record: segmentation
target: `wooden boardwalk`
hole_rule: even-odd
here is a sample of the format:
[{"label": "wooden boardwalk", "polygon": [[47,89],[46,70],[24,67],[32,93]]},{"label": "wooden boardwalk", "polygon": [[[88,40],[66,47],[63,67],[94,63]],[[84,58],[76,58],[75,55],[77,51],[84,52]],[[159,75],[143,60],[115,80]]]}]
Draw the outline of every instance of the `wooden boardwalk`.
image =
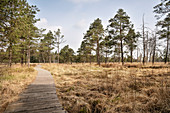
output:
[{"label": "wooden boardwalk", "polygon": [[60,104],[56,94],[56,88],[52,77],[50,73],[50,72],[47,71],[40,68],[40,66],[38,66],[35,68],[38,72],[38,74],[36,80],[30,85],[28,87],[19,97],[19,100],[13,103],[9,104],[5,112],[6,113],[66,113],[66,111],[62,108],[61,104]]}]

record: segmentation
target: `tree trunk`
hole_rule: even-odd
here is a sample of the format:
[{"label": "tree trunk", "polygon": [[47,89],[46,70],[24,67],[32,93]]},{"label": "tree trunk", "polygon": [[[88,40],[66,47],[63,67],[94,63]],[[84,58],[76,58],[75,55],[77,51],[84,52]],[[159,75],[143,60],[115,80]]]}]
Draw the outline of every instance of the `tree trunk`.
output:
[{"label": "tree trunk", "polygon": [[21,57],[21,66],[23,66],[24,60],[23,54]]},{"label": "tree trunk", "polygon": [[50,65],[51,63],[51,55],[50,51],[50,47],[49,45],[48,52],[49,58],[48,56],[49,60],[48,58]]},{"label": "tree trunk", "polygon": [[87,64],[88,62],[88,56],[87,51],[85,56],[86,58],[85,62],[86,61]]},{"label": "tree trunk", "polygon": [[122,65],[124,65],[124,61],[123,54],[123,42],[121,38],[121,57]]},{"label": "tree trunk", "polygon": [[12,64],[12,43],[10,43],[9,50],[9,64],[8,64],[11,68]]},{"label": "tree trunk", "polygon": [[97,63],[100,67],[100,60],[99,47],[99,40],[97,38],[97,55],[96,53],[97,57]]},{"label": "tree trunk", "polygon": [[167,29],[167,47],[165,59],[165,65],[167,63],[168,59],[168,55],[169,43],[169,26]]},{"label": "tree trunk", "polygon": [[53,56],[53,63],[55,63],[55,53]]},{"label": "tree trunk", "polygon": [[57,63],[59,63],[59,52],[58,54],[58,58]]},{"label": "tree trunk", "polygon": [[29,69],[30,67],[30,44],[28,45],[27,56],[27,62]]},{"label": "tree trunk", "polygon": [[109,53],[106,52],[105,64],[107,63],[107,54]]},{"label": "tree trunk", "polygon": [[124,60],[123,55],[124,57],[123,52],[123,42],[122,31],[121,27],[122,29],[121,22],[120,25],[120,35],[121,47],[121,57],[122,65],[124,65]]},{"label": "tree trunk", "polygon": [[131,64],[133,61],[133,49],[131,47]]},{"label": "tree trunk", "polygon": [[148,56],[149,52],[148,41],[148,30],[147,32],[147,36],[146,47],[147,51],[146,56],[146,62],[148,62]]},{"label": "tree trunk", "polygon": [[121,48],[119,44],[119,63],[121,63]]},{"label": "tree trunk", "polygon": [[22,54],[23,53],[22,55],[21,53],[21,67],[22,65],[23,67],[24,61],[24,50],[23,46],[24,48],[23,44],[22,47],[21,51]]},{"label": "tree trunk", "polygon": [[40,56],[38,60],[39,62],[40,63],[41,63]]},{"label": "tree trunk", "polygon": [[43,54],[42,55],[43,61],[45,64],[45,59]]},{"label": "tree trunk", "polygon": [[144,31],[145,33],[144,28],[145,28],[144,23],[144,14],[143,16],[143,66],[145,63],[145,36],[144,36],[145,34]]},{"label": "tree trunk", "polygon": [[153,52],[152,63],[153,65],[155,61],[155,57],[156,45],[156,37],[155,35],[154,41],[154,45]]},{"label": "tree trunk", "polygon": [[150,54],[149,62],[151,62],[152,57],[152,53],[153,51],[151,49]]},{"label": "tree trunk", "polygon": [[59,63],[59,37],[58,39],[57,46],[58,50],[57,54],[58,52],[58,58],[57,63]]},{"label": "tree trunk", "polygon": [[51,65],[51,53],[49,56],[49,62]]},{"label": "tree trunk", "polygon": [[91,64],[91,50],[90,52],[90,66]]},{"label": "tree trunk", "polygon": [[24,58],[25,56],[24,60],[25,66],[27,62],[27,53],[26,44],[24,47]]},{"label": "tree trunk", "polygon": [[139,54],[138,56],[139,52],[138,54],[139,50],[138,49],[139,49],[137,45],[137,62],[138,62],[138,58]]}]

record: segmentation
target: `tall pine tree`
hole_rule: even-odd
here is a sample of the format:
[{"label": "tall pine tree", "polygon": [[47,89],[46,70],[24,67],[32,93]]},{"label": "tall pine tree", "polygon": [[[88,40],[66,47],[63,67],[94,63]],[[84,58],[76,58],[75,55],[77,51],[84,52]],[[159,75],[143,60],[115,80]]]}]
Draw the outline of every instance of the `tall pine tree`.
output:
[{"label": "tall pine tree", "polygon": [[130,22],[129,20],[130,18],[123,9],[119,9],[117,12],[117,14],[113,17],[115,18],[111,18],[109,21],[110,25],[109,23],[109,30],[113,37],[112,38],[117,41],[117,44],[120,44],[121,54],[121,60],[123,66],[124,64],[124,54],[123,56],[124,52],[123,49],[124,45],[123,44],[125,40],[126,36],[126,31],[128,30]]}]

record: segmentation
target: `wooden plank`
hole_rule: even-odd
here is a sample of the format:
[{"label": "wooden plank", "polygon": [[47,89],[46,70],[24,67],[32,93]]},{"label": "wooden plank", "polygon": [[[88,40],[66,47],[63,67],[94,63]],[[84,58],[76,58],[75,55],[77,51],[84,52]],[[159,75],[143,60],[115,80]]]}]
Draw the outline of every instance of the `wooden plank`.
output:
[{"label": "wooden plank", "polygon": [[48,71],[41,69],[39,68],[41,67],[36,67],[36,69],[38,72],[38,74],[36,80],[30,85],[27,88],[19,97],[18,101],[15,102],[10,104],[9,105],[6,110],[5,113],[66,113],[66,112],[63,108],[59,102],[59,101],[56,94],[56,88],[52,77]]}]

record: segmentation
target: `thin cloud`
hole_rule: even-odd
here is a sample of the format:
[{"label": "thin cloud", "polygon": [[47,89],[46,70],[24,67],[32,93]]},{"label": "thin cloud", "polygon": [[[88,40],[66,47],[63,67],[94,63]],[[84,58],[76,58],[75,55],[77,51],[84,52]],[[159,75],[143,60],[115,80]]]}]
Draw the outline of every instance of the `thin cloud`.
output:
[{"label": "thin cloud", "polygon": [[78,29],[83,29],[88,25],[85,19],[83,19],[79,21],[73,26]]},{"label": "thin cloud", "polygon": [[40,21],[37,22],[36,25],[39,29],[40,28],[46,29],[45,33],[46,33],[50,30],[53,32],[58,30],[59,29],[63,30],[61,29],[63,29],[62,26],[50,25],[49,24],[46,18],[41,18]]}]

